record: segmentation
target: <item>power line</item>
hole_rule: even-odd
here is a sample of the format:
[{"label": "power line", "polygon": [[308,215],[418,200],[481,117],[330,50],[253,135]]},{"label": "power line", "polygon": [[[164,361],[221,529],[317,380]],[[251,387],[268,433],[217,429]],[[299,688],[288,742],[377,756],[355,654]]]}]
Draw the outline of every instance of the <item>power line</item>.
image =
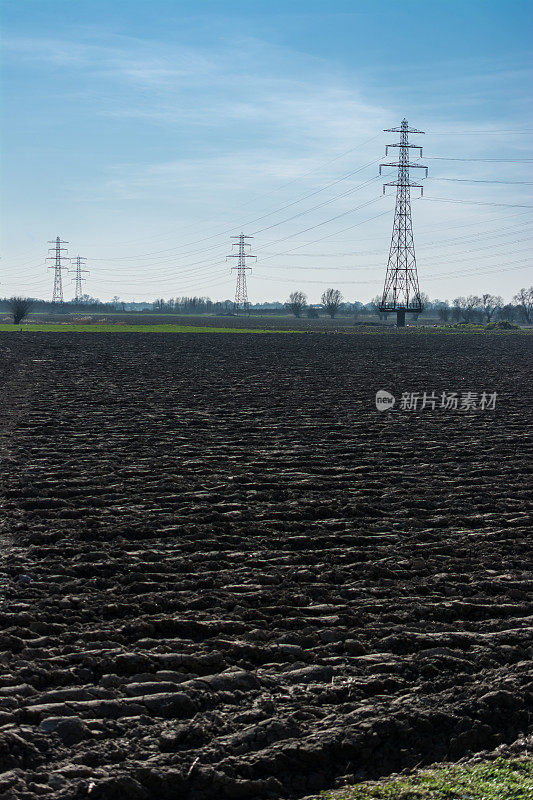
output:
[{"label": "power line", "polygon": [[[296,257],[301,258],[347,257],[375,255],[382,251],[374,248],[373,250],[359,250],[335,253],[331,252],[327,253],[299,253]],[[460,237],[456,237],[439,240],[435,242],[427,242],[423,245],[425,249],[435,247],[439,245],[445,247],[454,246],[459,242],[479,237],[479,233]],[[499,238],[515,234],[517,230],[523,231],[523,226],[509,228],[495,229],[494,233],[485,235],[484,239]],[[278,253],[272,254],[268,253],[265,255],[276,255],[285,256],[287,253]],[[509,231],[506,233],[497,233],[498,230]]]},{"label": "power line", "polygon": [[[311,174],[334,162],[367,144],[379,139],[381,135],[377,134],[358,145],[343,152],[331,159],[321,163],[312,169],[289,181],[263,194],[254,197],[238,206],[237,208],[248,206],[257,200],[274,194],[284,188],[297,182]],[[117,246],[156,239],[169,238],[167,237],[176,233],[176,228],[169,231],[163,232],[154,236],[141,239],[128,240],[114,243]],[[216,235],[222,236],[238,226],[233,227]],[[196,227],[202,223],[198,223],[189,227],[185,230]],[[376,163],[377,160],[373,160],[370,164]]]},{"label": "power line", "polygon": [[[484,247],[477,249],[458,252],[453,254],[453,258],[458,258],[464,256],[471,256],[471,259],[475,257],[470,255],[473,254],[480,253],[479,259],[480,257],[485,261],[489,259],[499,258],[502,256],[502,252],[497,252],[486,254],[482,252],[490,248]],[[439,264],[448,264],[450,261],[450,256],[443,259],[438,257],[434,260],[428,259],[426,263],[430,267],[436,266]],[[524,251],[524,248],[520,248],[516,251],[510,251],[504,248],[503,255],[513,255]],[[508,248],[507,245],[500,245],[500,247]],[[530,251],[528,247],[526,251]]]},{"label": "power line", "polygon": [[281,238],[272,242],[268,242],[267,246],[273,245],[286,240],[315,229],[338,219],[376,202],[382,199],[381,195],[378,196],[354,208],[348,210],[326,220],[290,235]]},{"label": "power line", "polygon": [[519,159],[495,158],[463,158],[441,157],[428,157],[428,160],[442,160],[449,161],[472,162],[506,163],[528,163],[533,162],[533,158]]},{"label": "power line", "polygon": [[[441,273],[435,276],[430,276],[424,279],[429,280],[448,278],[451,277],[468,277],[472,275],[489,274],[497,273],[505,271],[511,271],[521,269],[529,268],[531,264],[531,258],[527,258],[520,261],[513,261],[502,264],[494,269],[484,271],[474,270],[471,269],[467,272],[458,271]],[[508,264],[513,265],[517,264],[524,264],[522,266],[508,266]],[[526,264],[523,263],[525,260]]]},{"label": "power line", "polygon": [[[306,242],[284,252],[269,254],[264,258],[269,259],[293,253],[299,249],[319,242],[337,235],[337,232],[319,238],[310,242]],[[169,278],[165,279],[162,275],[158,278],[166,283],[175,281],[178,276],[182,280],[188,276],[198,275],[198,270],[192,270],[188,269],[177,274],[174,270],[169,274]],[[476,225],[491,224],[496,220],[505,219],[511,219],[515,220],[526,215],[522,211],[522,214],[515,214],[502,217],[490,217],[487,219],[479,221]],[[356,228],[388,213],[388,211],[384,211],[377,215],[342,229],[341,233]],[[201,272],[207,273],[206,277],[212,274],[211,270],[214,265],[209,261],[200,263],[209,263],[211,265]],[[472,223],[467,223],[456,226],[457,228],[472,227]],[[107,279],[105,283],[122,283],[121,279],[116,281]],[[435,244],[444,245],[447,240],[438,240]],[[478,234],[469,234],[461,239],[470,238]],[[37,286],[39,282],[35,281],[31,285]],[[197,279],[195,277],[193,285],[197,285]],[[146,282],[141,278],[139,282],[141,284]],[[212,281],[208,280],[208,284],[214,285]],[[502,228],[499,230],[506,230],[506,228]],[[455,244],[455,236],[453,242]]]},{"label": "power line", "polygon": [[461,204],[477,205],[490,206],[513,207],[524,208],[533,208],[533,205],[521,204],[498,203],[490,202],[475,201],[471,201],[456,199],[438,198],[430,197],[426,196],[425,199],[429,201],[442,202]]},{"label": "power line", "polygon": [[[450,242],[454,243],[459,239],[471,238],[479,236],[478,226],[481,225],[491,224],[498,220],[512,219],[514,220],[523,218],[524,216],[529,217],[529,212],[520,212],[522,213],[508,215],[501,217],[491,217],[476,222],[475,228],[476,232],[472,234],[467,234],[461,237],[453,237],[427,243],[428,244],[438,244],[442,242]],[[462,228],[474,228],[473,224],[471,222],[463,224],[454,225],[454,230]],[[328,257],[330,253],[325,254],[301,253],[297,256],[315,257],[323,255]],[[517,228],[505,226],[501,228],[494,228],[493,233],[500,231],[511,230],[516,230]],[[266,256],[270,257],[279,255],[283,256],[292,251],[286,251],[277,253],[266,253]],[[356,241],[374,241],[374,236],[369,239],[359,239]],[[314,243],[312,242],[306,242],[302,247]],[[485,239],[493,235],[493,234],[485,234]],[[356,253],[339,254],[342,255],[356,255]],[[370,253],[376,253],[381,252],[380,250],[374,250]],[[420,228],[423,232],[428,226]],[[521,224],[532,224],[530,222]],[[518,226],[519,230],[523,226]],[[430,230],[433,231],[433,225]]]},{"label": "power line", "polygon": [[[377,163],[377,158],[373,160],[320,188],[314,191],[302,196],[291,202],[258,217],[254,219],[246,221],[243,225],[248,226],[267,218],[297,204],[303,200],[315,195]],[[93,258],[92,261],[109,261],[130,260],[134,258],[142,258],[174,251],[179,248],[174,247],[148,253],[114,258]],[[327,204],[354,192],[377,179],[374,177],[339,195],[332,198],[321,205]],[[219,233],[211,235],[187,244],[184,246],[190,246],[206,241],[219,238],[226,235],[231,232],[234,228],[228,228]],[[209,248],[183,253],[183,256],[193,255],[198,252],[204,252],[212,249],[216,249],[219,245],[215,245],[213,248]],[[292,217],[277,223],[269,227],[274,227],[294,218]],[[313,210],[321,206],[317,206],[308,210]]]},{"label": "power line", "polygon": [[[350,189],[323,202],[290,217],[282,220],[269,226],[267,226],[254,232],[255,235],[274,228],[300,217],[317,209],[331,204],[337,200],[342,199],[353,194],[361,189],[375,182],[378,179],[375,175],[374,177]],[[218,245],[214,245],[207,248],[203,248],[199,250],[191,252],[187,254],[181,254],[180,258],[186,255],[194,255],[195,253],[210,252],[220,249]],[[291,203],[275,212],[272,212],[250,222],[256,222],[281,210],[295,204],[296,200],[294,203]],[[167,263],[172,261],[178,256],[169,256],[168,258],[162,259],[155,262],[152,261],[151,264],[158,263]],[[323,190],[321,189],[304,197],[303,199],[317,193]],[[350,209],[342,213],[347,214],[349,213],[354,209]],[[326,188],[340,181],[334,181],[333,183],[329,184]],[[130,265],[125,265],[127,269],[131,269]],[[103,259],[94,259],[97,260],[105,260]],[[357,170],[354,172],[358,172],[361,170]],[[212,239],[216,237],[208,237]],[[142,267],[146,265],[138,265]]]},{"label": "power line", "polygon": [[[177,277],[182,277],[199,272],[190,268],[202,265],[214,266],[211,259],[202,259],[194,262],[190,262],[180,270],[176,270],[175,260],[172,256],[166,259],[162,259],[157,262],[153,262],[149,265],[141,264],[135,266],[129,265],[124,265],[124,268],[128,270],[128,274],[130,274],[137,268],[142,271],[146,269],[147,266],[152,266],[155,264],[166,264],[173,265],[172,271],[166,274],[173,274]],[[487,220],[482,220],[477,224],[490,224],[495,219],[491,217]],[[269,254],[263,257],[275,257],[281,255],[285,255],[287,251],[286,252]],[[218,245],[205,249],[207,252],[218,251]],[[466,225],[455,226],[457,227],[471,227],[471,222]],[[303,245],[300,245],[300,247],[309,245],[311,243],[308,242]],[[118,280],[110,282],[119,283],[122,281]],[[453,242],[457,241],[457,237],[453,237]],[[162,278],[165,273],[158,273]],[[517,219],[516,215],[514,215],[510,218]],[[343,230],[346,230],[350,229],[355,226],[349,226],[351,227]],[[283,240],[276,240],[276,243],[281,241]],[[316,254],[309,254],[310,256],[314,256]],[[98,267],[95,272],[99,272]],[[290,251],[287,252],[293,252],[294,248]],[[379,251],[371,251],[375,253]]]},{"label": "power line", "polygon": [[[366,140],[359,145],[348,150],[328,161],[324,162],[317,167],[284,184],[279,187],[264,194],[258,196],[254,199],[260,199],[270,195],[290,185],[291,185],[312,173],[317,171],[323,167],[341,158],[350,153],[360,149],[364,145],[372,142],[380,138],[380,134],[377,135]],[[249,202],[241,205],[249,205]]]},{"label": "power line", "polygon": [[533,133],[533,130],[508,131],[502,130],[491,131],[483,130],[479,130],[477,131],[457,131],[439,132],[431,131],[431,135],[444,135],[448,136],[459,135],[478,135],[482,134],[489,135],[500,135],[504,134],[509,135],[528,135]]},{"label": "power line", "polygon": [[320,208],[330,204],[338,199],[342,199],[353,194],[361,189],[373,183],[378,179],[375,175],[374,177],[353,188],[342,193],[324,202],[303,211],[279,222],[263,228],[254,232],[255,235],[279,226]]},{"label": "power line", "polygon": [[[282,269],[286,270],[290,269],[301,270],[354,270],[358,271],[363,270],[376,269],[380,264],[365,264],[365,266],[354,266],[353,264],[342,266],[335,265],[334,267],[290,265],[285,264],[283,265],[269,265],[269,269]],[[461,257],[473,253],[479,253],[488,249],[494,250],[496,247],[505,248],[505,255],[511,255],[515,252],[520,252],[520,248],[518,251],[510,251],[507,249],[510,245],[519,244],[525,241],[529,241],[531,237],[529,239],[523,240],[517,240],[513,242],[508,242],[498,245],[488,245],[483,247],[470,250],[458,251],[453,254],[453,258]],[[431,266],[441,263],[449,263],[451,256],[447,256],[444,261],[440,259],[436,261],[425,259],[425,263]],[[500,257],[501,253],[493,253],[487,256],[483,256],[484,259]],[[373,251],[367,254],[361,253],[354,254],[361,256],[370,254],[374,255],[379,251]]]},{"label": "power line", "polygon": [[432,177],[427,179],[431,181],[434,180],[452,182],[480,183],[489,184],[499,184],[522,185],[526,185],[530,186],[533,185],[533,182],[521,181],[488,180],[470,179],[444,178],[446,177]]},{"label": "power line", "polygon": [[[213,264],[210,258],[206,258],[180,265],[181,269],[175,263],[177,258],[184,259],[199,253],[207,253],[219,250],[219,244],[187,252],[174,252],[181,247],[189,247],[202,242],[217,239],[224,234],[221,232],[184,245],[135,256],[127,256],[115,259],[95,259],[99,261],[121,261],[130,262],[135,259],[142,259],[165,253],[174,253],[171,256],[144,264],[131,265],[125,262],[124,267],[130,276],[135,270],[139,270],[139,275],[148,267],[160,264],[168,264],[170,271],[168,281],[178,279],[182,281],[189,278],[196,279],[204,274],[207,280],[208,275],[212,275]],[[373,177],[360,184],[302,211],[256,231],[255,234],[261,233],[283,225],[309,213],[347,197],[359,190],[373,183],[378,177]],[[251,221],[257,222],[284,211],[311,197],[320,193],[362,171],[377,162],[374,160],[328,183],[324,186],[300,197]],[[374,198],[346,211],[279,239],[272,241],[267,244],[274,245],[301,235],[325,225],[332,223],[346,215],[359,210],[377,201],[380,198]],[[519,208],[530,209],[533,205],[502,203],[498,203],[427,197],[429,201]],[[345,228],[317,239],[313,242],[302,244],[288,250],[287,252],[291,253],[309,245],[327,239],[376,219],[388,212],[384,212]],[[433,157],[434,160],[492,162],[509,163],[527,163],[533,161],[533,159],[498,159]],[[501,183],[529,185],[533,184],[525,181],[474,180],[450,178],[433,178],[433,180],[441,180],[453,182],[478,183]],[[63,293],[61,277],[61,271],[58,276],[57,269],[54,278],[54,301],[63,301]],[[407,177],[408,186],[416,185],[409,182],[408,169],[412,167],[422,167],[414,160],[410,165],[406,155]],[[407,139],[398,145],[390,146],[402,148],[416,148],[408,143]],[[355,147],[325,163],[328,164],[359,148]],[[61,265],[62,252],[61,241],[58,237],[55,243],[59,242],[59,256],[60,268],[65,269]],[[274,253],[270,255],[265,255],[265,259],[278,257],[285,254]],[[164,280],[165,270],[158,275],[159,280]],[[302,177],[321,168],[320,166],[302,175]],[[281,187],[295,183],[298,179],[294,179]],[[110,282],[120,283],[120,280],[106,279]],[[454,237],[452,247],[456,244],[458,239]],[[380,137],[376,136],[368,141],[372,141]],[[474,133],[474,131],[465,131],[462,133]],[[353,255],[363,255],[359,251]],[[398,186],[398,182],[394,182],[392,185]],[[140,277],[140,282],[144,283],[144,279]],[[78,283],[75,291],[78,295]],[[272,190],[269,194],[273,193],[277,190]],[[311,258],[314,254],[308,254]],[[396,130],[402,131],[402,129],[391,129]],[[477,252],[472,250],[467,252]],[[304,256],[307,254],[298,254]]]}]

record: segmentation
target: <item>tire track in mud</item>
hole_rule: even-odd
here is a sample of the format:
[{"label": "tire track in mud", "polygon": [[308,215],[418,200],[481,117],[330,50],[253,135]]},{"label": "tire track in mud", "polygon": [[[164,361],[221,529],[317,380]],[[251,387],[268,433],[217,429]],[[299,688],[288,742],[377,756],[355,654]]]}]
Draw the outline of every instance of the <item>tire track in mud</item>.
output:
[{"label": "tire track in mud", "polygon": [[[517,740],[527,729],[532,687],[526,660],[531,653],[531,575],[527,573],[527,463],[523,455],[529,342],[525,338],[329,336],[96,335],[79,336],[25,336],[20,357],[44,359],[30,406],[17,424],[16,468],[5,490],[8,527],[20,540],[6,571],[10,583],[0,619],[7,672],[0,683],[1,790],[20,796],[80,797],[111,798],[297,798],[354,778],[381,776],[421,762],[455,758]],[[374,395],[379,387],[394,391],[499,391],[496,412],[375,412]]]}]

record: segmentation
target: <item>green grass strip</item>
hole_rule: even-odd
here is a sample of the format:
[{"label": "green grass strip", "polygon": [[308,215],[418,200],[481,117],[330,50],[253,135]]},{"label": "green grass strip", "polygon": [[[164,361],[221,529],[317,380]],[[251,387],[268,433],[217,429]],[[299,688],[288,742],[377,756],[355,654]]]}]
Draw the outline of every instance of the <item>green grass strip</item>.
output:
[{"label": "green grass strip", "polygon": [[323,792],[315,800],[533,800],[533,760],[511,760],[500,758],[494,761],[471,765],[451,765],[420,771],[411,776],[383,780],[378,783],[368,782],[349,788],[331,792]]},{"label": "green grass strip", "polygon": [[216,327],[201,327],[169,324],[151,325],[103,324],[80,325],[65,323],[63,324],[30,324],[24,325],[0,324],[0,332],[22,332],[65,333],[189,333],[294,333],[299,331],[248,328]]},{"label": "green grass strip", "polygon": [[153,325],[147,324],[131,325],[119,323],[109,324],[91,324],[79,325],[72,323],[46,324],[23,323],[18,325],[8,324],[0,324],[0,332],[21,333],[19,331],[39,333],[248,333],[261,334],[286,333],[336,335],[377,335],[381,334],[410,336],[423,334],[460,336],[465,334],[488,335],[531,335],[533,330],[510,330],[460,327],[456,328],[431,327],[375,329],[370,327],[354,329],[346,328],[333,329],[329,328],[304,329],[300,330],[288,329],[274,329],[192,326],[173,324],[161,324]]}]

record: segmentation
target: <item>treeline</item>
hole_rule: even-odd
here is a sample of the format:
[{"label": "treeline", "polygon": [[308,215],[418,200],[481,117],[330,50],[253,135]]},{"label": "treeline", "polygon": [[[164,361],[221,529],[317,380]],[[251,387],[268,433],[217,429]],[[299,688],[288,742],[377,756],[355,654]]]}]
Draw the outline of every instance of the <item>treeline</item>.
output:
[{"label": "treeline", "polygon": [[[31,311],[37,313],[74,313],[101,312],[111,313],[121,309],[122,303],[118,304],[114,302],[103,302],[98,299],[85,296],[88,298],[79,302],[71,301],[61,303],[43,300],[36,298],[26,298],[31,304]],[[13,298],[0,298],[0,311],[6,312],[11,310],[11,303]]]},{"label": "treeline", "polygon": [[[73,301],[57,303],[36,298],[0,298],[0,312],[13,313],[13,300],[30,302],[31,313],[110,313],[134,311],[163,314],[201,314],[224,315],[234,314],[236,310],[231,300],[214,301],[204,296],[184,296],[166,299],[159,298],[152,302],[126,302],[116,296],[109,302],[104,302],[84,294],[79,302]],[[533,287],[520,289],[510,302],[505,302],[501,296],[490,294],[460,296],[450,301],[437,299],[431,300],[425,292],[421,294],[422,312],[410,316],[415,321],[420,316],[436,318],[443,323],[488,323],[499,320],[529,324],[533,324]],[[287,301],[251,304],[245,310],[252,314],[278,314],[284,311],[298,317],[304,316],[315,318],[324,315],[332,317],[341,316],[363,317],[373,315],[385,321],[389,315],[379,311],[381,297],[377,296],[367,303],[346,301],[339,289],[330,288],[323,292],[320,303],[308,303],[307,295],[302,291],[292,292]]]},{"label": "treeline", "polygon": [[153,302],[152,310],[157,313],[196,314],[203,314],[207,313],[216,314],[227,314],[232,313],[233,307],[233,303],[229,300],[213,302],[209,297],[198,297],[200,296],[187,297],[186,296],[167,299],[159,298]]},{"label": "treeline", "polygon": [[[451,301],[436,299],[432,301],[427,294],[421,293],[422,312],[411,315],[414,320],[423,315],[436,317],[442,322],[489,323],[496,320],[504,320],[533,324],[533,286],[528,289],[523,288],[513,297],[511,302],[506,303],[502,297],[488,293],[481,295],[460,296]],[[379,311],[382,296],[376,296],[371,302],[364,304],[357,301],[350,303],[345,302],[339,290],[329,289],[323,293],[320,305],[308,305],[306,293],[300,291],[292,292],[285,304],[286,310],[298,317],[305,315],[312,317],[319,316],[320,311],[332,317],[339,315],[354,314],[355,318],[371,314],[376,315],[384,322],[390,314]]]},{"label": "treeline", "polygon": [[456,322],[479,323],[505,319],[512,322],[533,323],[533,286],[528,289],[523,288],[513,297],[511,302],[507,303],[499,296],[486,293],[480,296],[476,295],[460,296],[454,299],[451,304],[446,301],[434,301],[426,304],[425,309],[434,311],[442,322]]}]

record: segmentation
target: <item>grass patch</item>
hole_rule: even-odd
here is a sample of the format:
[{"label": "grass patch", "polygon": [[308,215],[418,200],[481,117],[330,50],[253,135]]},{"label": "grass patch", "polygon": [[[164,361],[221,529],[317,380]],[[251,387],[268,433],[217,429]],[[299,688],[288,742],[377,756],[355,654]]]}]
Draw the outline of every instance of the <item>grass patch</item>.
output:
[{"label": "grass patch", "polygon": [[166,324],[150,324],[100,323],[80,324],[66,322],[62,323],[42,323],[0,324],[0,332],[22,332],[51,333],[237,333],[252,333],[256,334],[289,333],[335,335],[354,335],[358,334],[375,335],[381,334],[404,335],[436,334],[457,335],[469,334],[496,335],[519,334],[531,335],[533,331],[521,329],[489,328],[482,325],[466,325],[443,327],[415,327],[397,328],[393,327],[385,328],[372,327],[342,328],[335,329],[327,328],[303,329],[250,328],[184,325],[170,323]]},{"label": "grass patch", "polygon": [[22,332],[65,333],[190,333],[296,333],[301,331],[248,328],[190,326],[173,324],[150,325],[146,324],[135,325],[121,324],[98,324],[78,325],[69,323],[51,324],[30,324],[21,325],[5,324],[0,324],[0,332]]},{"label": "grass patch", "polygon": [[499,758],[494,761],[471,765],[450,765],[427,770],[422,770],[411,776],[383,780],[378,783],[368,782],[349,788],[320,794],[315,800],[533,800],[533,761]]}]

